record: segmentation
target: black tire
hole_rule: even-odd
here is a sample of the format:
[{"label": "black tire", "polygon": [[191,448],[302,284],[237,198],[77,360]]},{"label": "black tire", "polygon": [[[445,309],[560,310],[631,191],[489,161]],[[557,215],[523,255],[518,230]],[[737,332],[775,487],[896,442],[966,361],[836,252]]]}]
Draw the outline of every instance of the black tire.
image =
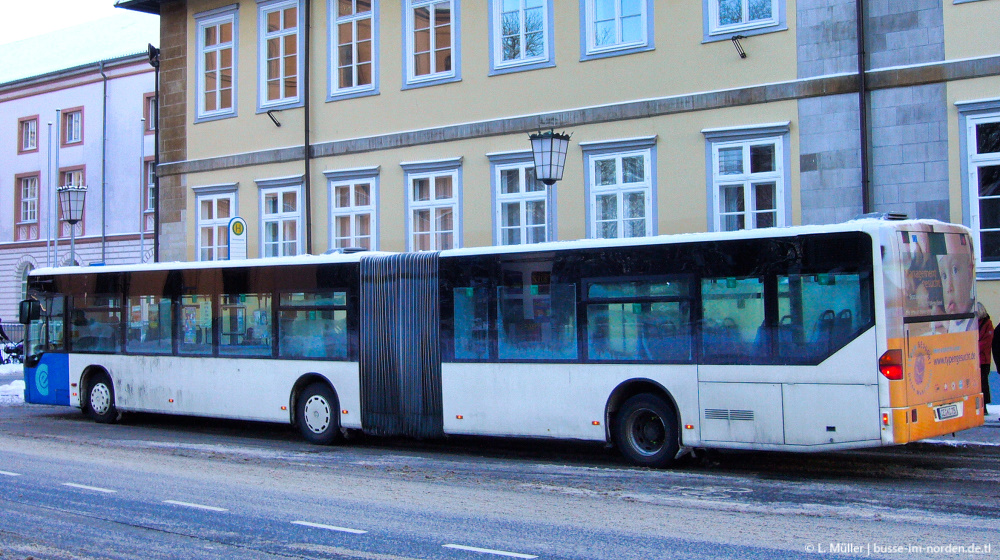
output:
[{"label": "black tire", "polygon": [[296,405],[296,417],[299,430],[302,435],[308,442],[319,445],[330,445],[340,438],[340,428],[339,419],[340,413],[338,400],[332,389],[327,384],[320,382],[314,382],[306,387],[299,395]]},{"label": "black tire", "polygon": [[115,404],[114,388],[110,378],[107,374],[102,372],[94,375],[88,384],[86,402],[86,413],[98,423],[111,424],[117,422],[120,416]]},{"label": "black tire", "polygon": [[629,398],[620,409],[615,419],[613,434],[616,446],[628,461],[638,466],[661,468],[673,465],[679,450],[679,434],[676,414],[673,406],[659,396],[643,393]]}]

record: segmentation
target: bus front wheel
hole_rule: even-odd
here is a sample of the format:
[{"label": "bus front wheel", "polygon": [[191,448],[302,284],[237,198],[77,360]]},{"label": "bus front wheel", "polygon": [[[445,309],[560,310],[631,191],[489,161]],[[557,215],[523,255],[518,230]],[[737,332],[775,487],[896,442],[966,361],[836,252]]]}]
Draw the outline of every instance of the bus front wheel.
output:
[{"label": "bus front wheel", "polygon": [[338,400],[330,387],[324,383],[317,382],[309,385],[302,391],[297,402],[297,417],[299,430],[305,439],[313,444],[326,445],[333,443],[338,437],[340,430]]},{"label": "bus front wheel", "polygon": [[629,398],[620,409],[616,418],[614,434],[615,443],[622,454],[632,463],[639,466],[662,468],[672,465],[679,450],[679,439],[676,415],[672,406],[660,396],[644,393]]},{"label": "bus front wheel", "polygon": [[87,412],[96,422],[109,424],[117,421],[119,417],[115,404],[114,387],[108,375],[104,373],[97,373],[89,385],[87,397]]}]

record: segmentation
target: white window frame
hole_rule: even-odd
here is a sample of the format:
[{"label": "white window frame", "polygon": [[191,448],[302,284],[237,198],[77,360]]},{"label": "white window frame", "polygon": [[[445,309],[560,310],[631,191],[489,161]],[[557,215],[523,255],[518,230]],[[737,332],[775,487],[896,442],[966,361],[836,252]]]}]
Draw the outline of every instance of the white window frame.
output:
[{"label": "white window frame", "polygon": [[[729,140],[722,140],[711,142],[711,181],[712,205],[709,210],[712,216],[712,231],[730,231],[723,228],[723,220],[728,216],[744,216],[743,229],[758,229],[757,216],[761,214],[774,214],[774,225],[769,227],[784,227],[787,223],[787,212],[785,194],[786,177],[785,160],[785,145],[783,137],[763,135],[759,137]],[[774,145],[774,170],[764,172],[750,173],[750,152],[753,146]],[[742,173],[723,175],[719,169],[719,151],[737,147],[742,149]],[[740,184],[743,188],[743,212],[722,212],[722,187]],[[774,182],[774,208],[761,211],[757,207],[755,184]]]},{"label": "white window frame", "polygon": [[[357,225],[357,216],[369,214],[369,250],[378,250],[378,215],[379,167],[373,167],[324,172],[328,180],[329,217],[329,234],[328,245],[330,249],[345,247],[364,247],[358,242]],[[338,245],[338,240],[345,239],[337,236],[336,221],[337,217],[346,217],[350,219],[351,233],[346,245]],[[369,204],[361,206],[355,205],[355,188],[361,184],[369,184]],[[336,207],[336,189],[341,187],[348,187],[350,191],[350,207]]]},{"label": "white window frame", "polygon": [[78,109],[63,114],[64,124],[64,133],[63,144],[68,145],[82,143],[83,138],[82,121],[83,113],[82,109]]},{"label": "white window frame", "polygon": [[490,0],[490,13],[491,75],[515,71],[520,71],[544,67],[554,66],[552,54],[554,50],[553,37],[553,0],[538,0],[542,4],[539,8],[543,18],[541,31],[543,52],[539,55],[531,57],[524,56],[526,5],[529,0],[518,0],[520,5],[518,9],[519,25],[519,35],[521,55],[517,59],[503,60],[504,43],[503,38],[503,0]]},{"label": "white window frame", "polygon": [[[293,256],[303,254],[305,232],[303,228],[303,217],[302,176],[289,179],[258,180],[259,194],[260,254],[262,258],[273,257]],[[287,254],[285,248],[288,241],[284,239],[284,229],[283,225],[288,222],[295,222],[296,238],[294,242],[294,254]],[[290,211],[283,210],[282,206],[283,196],[288,193],[295,193],[295,209]],[[277,213],[267,213],[265,201],[271,194],[276,195],[278,203]],[[272,242],[267,240],[267,226],[272,223],[278,223],[278,240]],[[277,247],[277,254],[273,255],[268,253],[268,247]]]},{"label": "white window frame", "polygon": [[[986,166],[1000,166],[1000,153],[978,154],[977,149],[976,126],[983,124],[1000,123],[1000,101],[995,106],[995,112],[990,112],[968,115],[964,117],[963,142],[963,166],[966,172],[963,181],[965,188],[966,209],[968,217],[967,223],[973,231],[976,241],[973,245],[977,264],[977,272],[995,273],[1000,272],[1000,261],[983,261],[982,248],[982,233],[987,232],[998,232],[1000,228],[989,228],[984,230],[981,223],[980,201],[984,199],[979,193],[979,183],[978,179],[979,169]],[[991,196],[986,199],[996,199],[1000,197]]]},{"label": "white window frame", "polygon": [[[303,5],[301,0],[258,0],[258,113],[263,112],[280,107],[287,108],[303,105],[304,41],[302,30],[304,23]],[[281,38],[294,34],[286,29],[270,33],[267,29],[267,15],[275,11],[282,11],[291,7],[296,8],[296,27],[294,31],[296,38],[296,95],[269,100],[267,96],[267,41],[271,38]],[[279,68],[283,80],[284,64],[280,61]],[[282,50],[284,54],[284,41],[279,41]]]},{"label": "white window frame", "polygon": [[[338,0],[329,0],[328,4],[329,24],[329,72],[328,81],[330,101],[377,94],[379,89],[379,31],[380,13],[379,0],[371,0],[371,11],[360,14],[356,13],[346,16],[339,16],[337,12]],[[351,67],[355,84],[357,80],[358,52],[357,30],[358,22],[370,19],[371,33],[371,84],[357,85],[349,87],[339,87],[339,44],[340,24],[350,24],[352,29],[352,62]]]},{"label": "white window frame", "polygon": [[653,28],[653,14],[654,4],[653,0],[637,0],[641,9],[640,24],[642,36],[639,40],[631,41],[623,41],[621,34],[621,0],[613,0],[615,9],[614,23],[616,34],[616,42],[606,45],[596,45],[596,31],[597,25],[595,0],[580,0],[581,6],[580,12],[583,19],[581,23],[581,60],[585,60],[607,56],[615,56],[654,49]]},{"label": "white window frame", "polygon": [[[18,212],[18,224],[30,224],[38,222],[39,175],[32,175],[34,176],[22,177],[18,182],[19,196],[20,202]],[[28,187],[28,183],[33,183],[32,189],[34,197],[24,197],[26,187]]]},{"label": "white window frame", "polygon": [[[517,228],[520,232],[521,244],[528,244],[526,202],[544,202],[545,209],[544,235],[540,242],[550,241],[554,240],[553,209],[553,186],[543,185],[543,190],[527,192],[524,189],[529,171],[533,172],[534,164],[530,153],[520,152],[509,154],[488,155],[492,163],[494,244],[498,246],[508,245],[504,234],[506,230],[515,229],[503,226],[504,204],[519,204],[519,224]],[[517,193],[502,193],[504,172],[516,170],[521,191]]]},{"label": "white window frame", "polygon": [[[405,171],[407,246],[407,251],[416,251],[415,234],[415,214],[420,211],[430,210],[430,232],[420,232],[430,234],[430,244],[427,250],[434,251],[443,250],[438,245],[437,235],[450,231],[452,235],[452,245],[449,249],[462,247],[462,230],[461,207],[462,189],[461,158],[431,162],[409,163],[400,164]],[[452,212],[452,230],[441,230],[436,227],[435,210],[449,208]],[[452,192],[450,197],[437,198],[434,182],[436,178],[450,176],[452,180]],[[430,180],[429,191],[430,198],[425,201],[414,200],[414,182],[420,179]]]},{"label": "white window frame", "polygon": [[[404,12],[403,16],[405,24],[403,41],[404,47],[404,89],[457,81],[461,80],[460,65],[461,60],[460,51],[460,0],[404,0],[402,4]],[[414,12],[417,8],[428,7],[432,8],[439,4],[448,4],[451,15],[450,51],[452,60],[450,69],[433,71],[427,75],[415,75]],[[432,68],[436,70],[436,58],[434,54],[436,47],[436,35],[431,31],[430,57]],[[430,18],[432,31],[434,18],[433,13]]]},{"label": "white window frame", "polygon": [[[229,260],[228,231],[229,224],[232,218],[239,215],[237,205],[237,185],[227,185],[204,187],[197,187],[192,189],[195,193],[195,210],[196,214],[195,233],[196,240],[195,251],[195,261],[208,261]],[[215,235],[215,243],[210,247],[206,247],[202,235],[202,228],[212,227]],[[225,218],[218,218],[218,202],[222,199],[229,199],[230,216]],[[201,209],[203,201],[213,201],[213,218],[209,220],[202,217]],[[226,231],[226,244],[219,243],[219,230]],[[203,259],[203,252],[206,248],[212,252],[212,259]],[[226,253],[224,257],[220,254],[224,248]]]},{"label": "white window frame", "polygon": [[[639,192],[643,193],[645,213],[643,217],[645,224],[644,236],[653,236],[653,180],[652,149],[646,149],[594,154],[587,158],[587,171],[590,185],[588,198],[589,210],[588,230],[590,238],[600,238],[600,226],[602,222],[598,218],[598,198],[602,196],[614,195],[616,199],[616,238],[624,238],[625,226],[625,195]],[[622,159],[636,157],[643,157],[644,179],[640,182],[624,183]],[[597,162],[614,160],[616,176],[614,184],[604,185],[597,185]]]},{"label": "white window frame", "polygon": [[20,121],[19,140],[19,153],[24,153],[33,152],[38,150],[38,117],[24,119]]},{"label": "white window frame", "polygon": [[786,0],[769,0],[771,4],[771,17],[764,20],[747,21],[749,17],[749,6],[750,0],[741,0],[742,21],[736,24],[720,25],[719,20],[719,0],[702,0],[704,17],[704,41],[726,40],[737,34],[748,34],[753,35],[772,32],[787,29],[785,18]]},{"label": "white window frame", "polygon": [[[238,64],[238,45],[239,29],[238,4],[194,15],[196,24],[196,116],[195,123],[237,116]],[[221,83],[217,83],[216,92],[217,109],[213,110],[205,110],[205,54],[213,53],[216,57],[216,69],[221,68],[221,57],[219,53],[228,48],[232,53],[232,77],[231,92],[232,100],[230,108],[221,108]],[[208,48],[204,43],[204,33],[207,28],[220,26],[227,23],[231,24],[232,32],[232,41],[225,43],[221,43],[221,33],[219,36],[220,42]],[[155,130],[155,125],[147,124],[148,130]]]}]

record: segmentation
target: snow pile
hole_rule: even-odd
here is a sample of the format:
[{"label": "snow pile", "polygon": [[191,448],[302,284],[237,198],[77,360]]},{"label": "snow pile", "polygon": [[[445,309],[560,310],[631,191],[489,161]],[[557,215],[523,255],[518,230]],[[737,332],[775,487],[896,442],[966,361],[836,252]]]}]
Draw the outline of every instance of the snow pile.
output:
[{"label": "snow pile", "polygon": [[15,380],[10,383],[5,385],[0,385],[0,406],[23,403],[24,397],[25,384],[24,380]]}]

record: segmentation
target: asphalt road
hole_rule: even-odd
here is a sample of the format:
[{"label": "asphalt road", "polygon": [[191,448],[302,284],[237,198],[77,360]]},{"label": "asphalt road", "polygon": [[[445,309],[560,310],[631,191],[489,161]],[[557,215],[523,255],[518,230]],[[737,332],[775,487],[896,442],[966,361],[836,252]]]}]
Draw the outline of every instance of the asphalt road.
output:
[{"label": "asphalt road", "polygon": [[30,405],[0,406],[0,558],[70,559],[111,558],[350,558],[373,559],[582,558],[586,559],[891,557],[942,558],[950,547],[990,546],[987,553],[962,557],[1000,558],[1000,449],[928,444],[881,450],[811,455],[772,453],[720,453],[704,456],[676,470],[660,471],[632,468],[601,446],[553,442],[460,438],[437,442],[364,438],[339,447],[319,448],[302,443],[288,426],[147,415],[131,415],[123,425],[95,425],[73,409]]}]

